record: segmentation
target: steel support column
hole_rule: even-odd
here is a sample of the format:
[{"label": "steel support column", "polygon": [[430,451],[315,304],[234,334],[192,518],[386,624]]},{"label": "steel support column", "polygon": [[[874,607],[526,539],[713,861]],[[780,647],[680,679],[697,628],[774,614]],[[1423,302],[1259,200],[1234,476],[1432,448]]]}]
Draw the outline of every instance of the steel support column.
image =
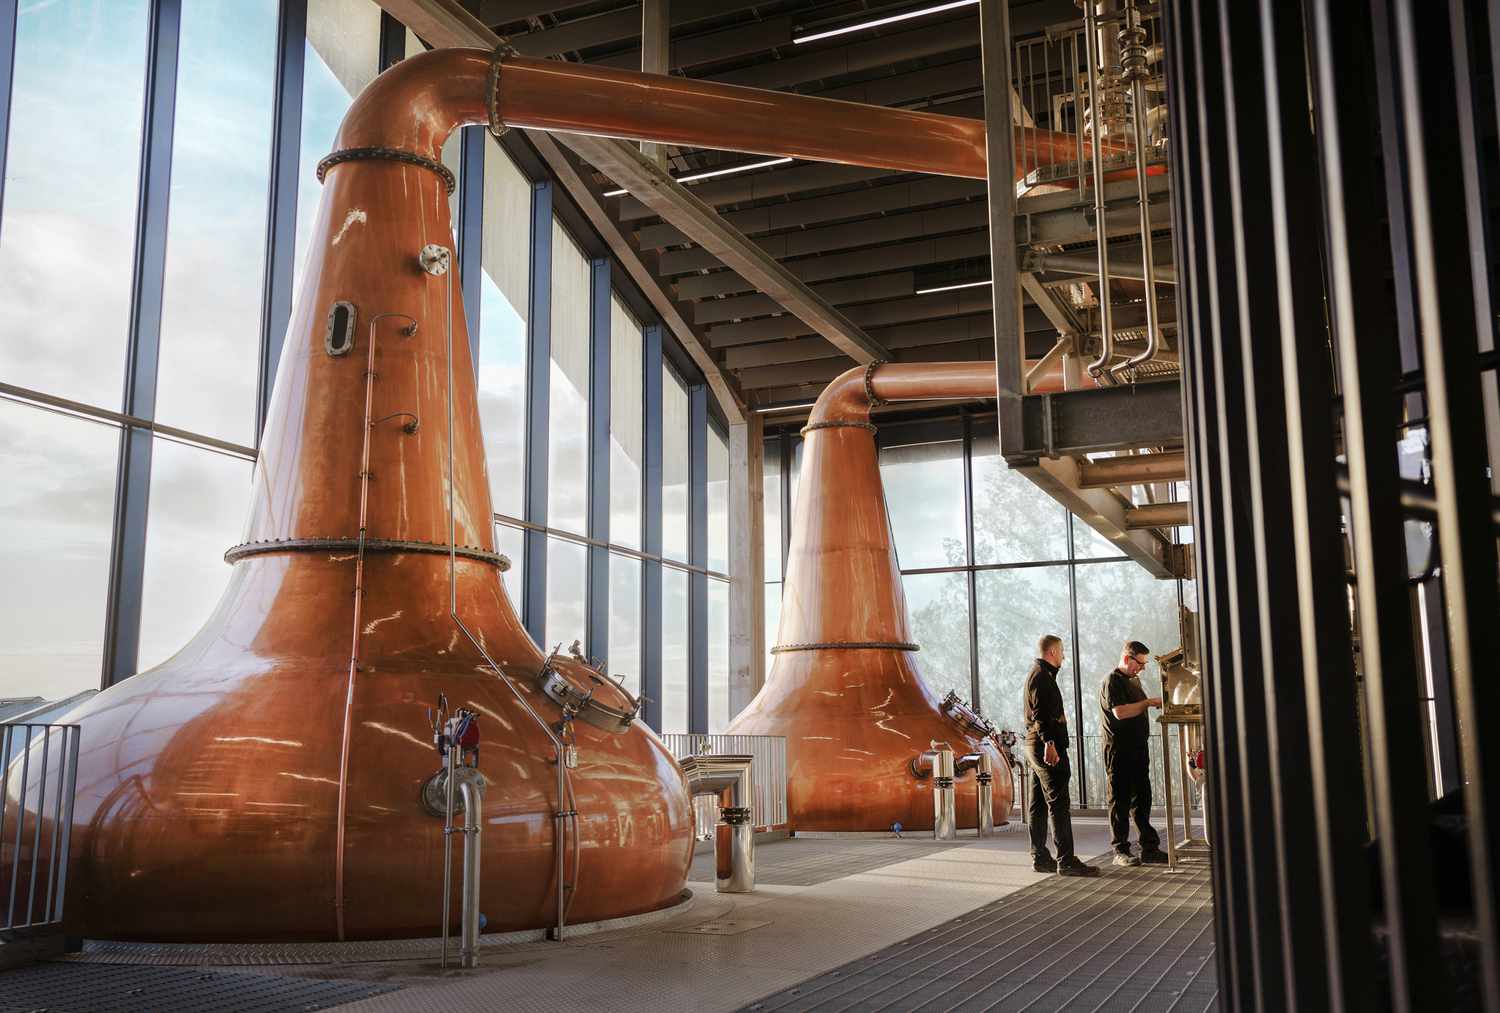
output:
[{"label": "steel support column", "polygon": [[[1371,1],[1372,24],[1389,23],[1397,103],[1381,107],[1383,127],[1399,114],[1406,126],[1399,166],[1411,191],[1408,208],[1413,263],[1412,294],[1424,371],[1427,417],[1447,615],[1449,657],[1459,726],[1480,978],[1486,1007],[1500,1009],[1500,743],[1485,731],[1500,707],[1500,689],[1492,676],[1500,643],[1494,618],[1500,614],[1494,530],[1489,522],[1490,486],[1479,355],[1482,344],[1493,347],[1495,326],[1490,274],[1494,253],[1487,235],[1481,140],[1487,130],[1479,121],[1471,25],[1483,10],[1458,0],[1418,13],[1409,2]],[[1423,948],[1414,952],[1409,965],[1416,972],[1431,953]],[[1425,929],[1426,909],[1416,909],[1414,928]],[[1400,865],[1413,853],[1398,839]],[[1412,981],[1428,1002],[1428,981]]]},{"label": "steel support column", "polygon": [[[587,533],[594,542],[607,543],[610,539],[610,461],[612,314],[610,261],[605,257],[591,261],[591,280],[589,412],[587,508]],[[590,544],[588,550],[586,629],[586,653],[591,657],[606,658],[609,648],[610,585],[609,580],[609,552],[604,544]]]},{"label": "steel support column", "polygon": [[[549,429],[551,346],[552,184],[543,182],[533,184],[530,229],[530,248],[525,463],[525,520],[545,528],[548,519]],[[544,644],[546,632],[547,536],[543,530],[528,528],[524,535],[524,567],[522,595],[522,618],[529,635],[539,644]]]},{"label": "steel support column", "polygon": [[[123,408],[126,414],[149,420],[154,419],[170,196],[181,7],[180,0],[157,0],[150,15],[132,287],[132,297]],[[115,498],[114,533],[108,589],[102,684],[105,688],[135,673],[137,668],[153,437],[150,430],[129,426],[122,428]]]},{"label": "steel support column", "polygon": [[277,32],[277,67],[273,109],[264,264],[262,286],[259,369],[256,432],[257,447],[265,423],[291,311],[292,289],[296,266],[296,222],[305,60],[307,0],[281,0]]},{"label": "steel support column", "polygon": [[640,690],[643,720],[654,730],[660,731],[662,726],[662,565],[661,561],[663,492],[662,351],[663,330],[659,324],[645,327],[643,354],[643,414],[644,422],[643,465],[643,551],[648,557],[642,565],[642,626],[643,636]]},{"label": "steel support column", "polygon": [[688,732],[707,733],[709,721],[707,591],[707,577],[703,570],[707,565],[707,486],[708,390],[704,384],[689,387],[689,562],[696,568],[689,573],[689,685]]},{"label": "steel support column", "polygon": [[1015,160],[1012,57],[1008,0],[980,0],[981,59],[984,88],[988,177],[988,206],[998,399],[997,410],[1001,456],[1007,456],[1022,449],[1021,400],[1024,391],[1020,283],[1014,235],[1016,231]]},{"label": "steel support column", "polygon": [[747,706],[765,683],[765,602],[764,446],[763,415],[753,412],[745,423],[729,425],[729,533],[730,549],[729,674],[729,710],[731,719]]},{"label": "steel support column", "polygon": [[459,145],[459,176],[457,232],[457,257],[460,283],[471,350],[471,361],[476,374],[479,367],[481,335],[480,319],[483,279],[482,257],[483,253],[482,231],[484,218],[484,166],[487,144],[485,127],[471,126],[461,129]]},{"label": "steel support column", "polygon": [[0,13],[0,220],[3,220],[5,171],[14,73],[19,4],[11,3],[6,11]]}]

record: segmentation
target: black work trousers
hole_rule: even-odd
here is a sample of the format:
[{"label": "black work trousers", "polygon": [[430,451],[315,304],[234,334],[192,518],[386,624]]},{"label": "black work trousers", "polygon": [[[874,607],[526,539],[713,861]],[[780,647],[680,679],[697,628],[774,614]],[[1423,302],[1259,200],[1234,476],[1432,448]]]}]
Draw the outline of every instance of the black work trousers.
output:
[{"label": "black work trousers", "polygon": [[1122,746],[1118,744],[1105,744],[1104,752],[1107,787],[1107,806],[1111,832],[1111,844],[1114,851],[1121,854],[1130,854],[1129,832],[1132,816],[1136,825],[1142,853],[1160,849],[1160,839],[1150,823],[1152,792],[1149,774],[1149,748],[1144,745]]},{"label": "black work trousers", "polygon": [[1047,838],[1049,814],[1051,821],[1052,835],[1058,862],[1074,858],[1074,843],[1071,823],[1070,768],[1067,750],[1059,749],[1057,764],[1049,766],[1043,761],[1044,744],[1027,742],[1027,749],[1030,772],[1028,817],[1032,858],[1036,859],[1048,856]]}]

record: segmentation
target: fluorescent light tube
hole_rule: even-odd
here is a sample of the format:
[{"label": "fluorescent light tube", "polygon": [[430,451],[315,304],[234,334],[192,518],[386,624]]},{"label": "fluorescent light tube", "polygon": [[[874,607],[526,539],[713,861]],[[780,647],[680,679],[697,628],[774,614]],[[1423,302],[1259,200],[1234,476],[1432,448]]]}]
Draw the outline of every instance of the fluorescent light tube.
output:
[{"label": "fluorescent light tube", "polygon": [[992,285],[991,280],[978,281],[926,288],[916,290],[914,294],[918,295]]},{"label": "fluorescent light tube", "polygon": [[980,0],[952,0],[930,7],[911,11],[794,38],[792,44],[803,44],[858,31],[870,29],[976,4]]},{"label": "fluorescent light tube", "polygon": [[[677,178],[676,182],[684,184],[712,178],[721,177],[752,170],[788,164],[794,160],[790,157],[779,157],[764,161],[706,171]],[[617,189],[612,191],[605,192],[602,196],[609,197],[621,196],[629,192],[624,189]]]}]

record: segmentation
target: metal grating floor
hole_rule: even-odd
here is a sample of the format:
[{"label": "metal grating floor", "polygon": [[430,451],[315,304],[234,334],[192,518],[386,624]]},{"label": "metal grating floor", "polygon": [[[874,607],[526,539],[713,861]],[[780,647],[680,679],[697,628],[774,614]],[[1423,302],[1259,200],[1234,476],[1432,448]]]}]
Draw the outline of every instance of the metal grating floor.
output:
[{"label": "metal grating floor", "polygon": [[397,985],[245,973],[225,973],[176,967],[42,963],[0,973],[0,1013],[293,1013],[326,1009],[395,990]]},{"label": "metal grating floor", "polygon": [[746,1013],[780,1013],[794,1011],[873,1011],[1088,1010],[1200,1013],[1217,1007],[1210,882],[1206,865],[1171,874],[1160,867],[1119,868],[1108,865],[1099,879],[1085,880],[1054,876],[908,939],[744,1007]]},{"label": "metal grating floor", "polygon": [[[819,839],[793,837],[770,846],[758,847],[756,853],[756,884],[776,886],[811,886],[862,873],[873,871],[914,857],[913,846],[922,848],[921,854],[930,855],[960,847],[963,841],[946,844],[893,840]],[[715,877],[714,855],[711,850],[694,858],[688,878],[695,882],[712,882]]]}]

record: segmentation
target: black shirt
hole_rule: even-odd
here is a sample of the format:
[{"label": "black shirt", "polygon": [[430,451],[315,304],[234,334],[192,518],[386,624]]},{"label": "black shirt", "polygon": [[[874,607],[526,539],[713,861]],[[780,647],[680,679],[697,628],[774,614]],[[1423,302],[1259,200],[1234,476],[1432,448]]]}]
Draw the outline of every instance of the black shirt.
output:
[{"label": "black shirt", "polygon": [[1056,683],[1058,669],[1044,660],[1037,658],[1026,679],[1024,697],[1024,717],[1028,743],[1051,743],[1060,751],[1067,749],[1068,732],[1062,697]]},{"label": "black shirt", "polygon": [[1123,719],[1114,716],[1112,709],[1117,706],[1138,702],[1148,699],[1138,677],[1131,677],[1117,668],[1108,675],[1103,682],[1100,693],[1100,703],[1103,713],[1103,741],[1106,746],[1114,745],[1119,748],[1146,748],[1150,734],[1149,717],[1145,711],[1135,717]]}]

